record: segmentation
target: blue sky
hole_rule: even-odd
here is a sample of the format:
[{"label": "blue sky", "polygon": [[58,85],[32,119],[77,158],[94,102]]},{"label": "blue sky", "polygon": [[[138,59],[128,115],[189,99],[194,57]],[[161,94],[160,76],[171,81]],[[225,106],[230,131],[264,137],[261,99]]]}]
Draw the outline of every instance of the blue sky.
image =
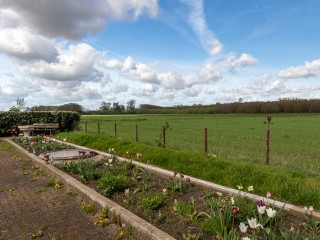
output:
[{"label": "blue sky", "polygon": [[320,0],[299,1],[267,0],[116,0],[42,0],[41,4],[33,0],[0,0],[0,110],[6,110],[15,105],[17,97],[24,98],[29,107],[37,105],[61,105],[67,103],[77,103],[88,109],[98,109],[102,102],[118,102],[125,105],[131,99],[136,100],[136,104],[152,104],[164,106],[180,105],[209,104],[220,102],[234,102],[241,98],[245,101],[272,101],[283,97],[298,98],[320,98],[320,13]]}]

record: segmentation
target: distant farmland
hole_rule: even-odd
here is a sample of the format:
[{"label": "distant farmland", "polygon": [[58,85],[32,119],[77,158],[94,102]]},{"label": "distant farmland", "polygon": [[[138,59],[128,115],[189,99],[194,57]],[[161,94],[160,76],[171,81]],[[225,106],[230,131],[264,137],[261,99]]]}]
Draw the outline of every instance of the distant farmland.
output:
[{"label": "distant farmland", "polygon": [[[267,125],[263,123],[267,120],[267,115],[242,115],[237,114],[231,115],[216,114],[200,115],[135,115],[82,115],[80,125],[83,132],[87,121],[87,132],[98,133],[98,122],[100,129],[100,134],[106,134],[110,136],[114,136],[116,123],[116,128],[117,138],[125,140],[136,141],[136,126],[138,130],[138,141],[145,144],[154,145],[160,140],[161,128],[166,122],[169,124],[170,128],[167,132],[166,140],[168,147],[187,151],[204,152],[204,129],[207,128],[208,138],[208,153],[217,156],[218,158],[233,161],[245,161],[255,163],[263,163],[265,160],[266,138],[266,131]],[[313,175],[320,176],[320,114],[274,114],[272,117],[271,134],[270,161],[272,165],[277,165],[308,172]]]}]

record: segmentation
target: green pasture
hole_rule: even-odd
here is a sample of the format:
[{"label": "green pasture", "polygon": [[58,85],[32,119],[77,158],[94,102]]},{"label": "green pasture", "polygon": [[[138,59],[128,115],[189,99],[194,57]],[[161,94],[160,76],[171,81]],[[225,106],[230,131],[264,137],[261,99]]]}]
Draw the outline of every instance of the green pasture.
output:
[{"label": "green pasture", "polygon": [[[166,141],[169,149],[170,148],[193,152],[204,152],[205,147],[204,142],[204,129],[207,128],[208,138],[208,153],[216,156],[220,159],[232,161],[237,161],[255,163],[262,163],[265,161],[266,141],[266,133],[267,125],[263,123],[267,120],[267,115],[247,115],[237,114],[233,115],[213,114],[208,115],[81,115],[80,128],[84,131],[87,122],[87,133],[98,133],[98,121],[100,126],[100,134],[110,136],[114,136],[116,127],[117,138],[123,140],[136,141],[136,126],[138,129],[138,142],[154,146],[159,139],[162,125],[167,121],[171,129],[167,131]],[[284,167],[305,172],[314,176],[320,176],[320,114],[274,114],[272,117],[271,133],[270,160],[271,165]]]}]

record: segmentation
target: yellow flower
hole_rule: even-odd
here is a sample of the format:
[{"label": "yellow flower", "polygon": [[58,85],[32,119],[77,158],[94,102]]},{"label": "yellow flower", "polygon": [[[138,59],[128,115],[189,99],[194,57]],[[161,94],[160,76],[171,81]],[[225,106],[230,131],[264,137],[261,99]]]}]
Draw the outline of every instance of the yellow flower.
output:
[{"label": "yellow flower", "polygon": [[244,187],[240,184],[241,185],[237,185],[237,188],[240,190],[244,189],[242,188]]},{"label": "yellow flower", "polygon": [[253,186],[249,186],[248,189],[249,192],[254,191],[254,190]]}]

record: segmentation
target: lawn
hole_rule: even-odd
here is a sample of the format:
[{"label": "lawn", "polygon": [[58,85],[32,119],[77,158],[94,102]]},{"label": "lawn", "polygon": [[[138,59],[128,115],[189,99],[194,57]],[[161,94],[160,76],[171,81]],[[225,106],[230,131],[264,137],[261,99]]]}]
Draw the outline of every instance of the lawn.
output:
[{"label": "lawn", "polygon": [[[161,133],[162,126],[167,122],[171,128],[166,131],[166,145],[170,148],[193,152],[205,152],[204,139],[204,129],[207,128],[208,136],[208,153],[216,156],[220,159],[253,163],[262,163],[265,161],[266,143],[266,131],[267,125],[263,123],[267,120],[267,115],[252,115],[234,114],[230,115],[218,114],[212,114],[208,115],[81,115],[80,129],[85,130],[85,124],[87,121],[87,131],[90,133],[98,133],[98,123],[99,123],[101,135],[115,136],[115,123],[117,138],[123,140],[136,141],[136,126],[138,129],[138,142],[154,146],[159,142]],[[320,126],[320,115],[314,114],[276,114],[272,116],[271,134],[270,157],[271,165],[284,167],[308,173],[314,176],[320,176],[320,142],[319,138]]]}]

